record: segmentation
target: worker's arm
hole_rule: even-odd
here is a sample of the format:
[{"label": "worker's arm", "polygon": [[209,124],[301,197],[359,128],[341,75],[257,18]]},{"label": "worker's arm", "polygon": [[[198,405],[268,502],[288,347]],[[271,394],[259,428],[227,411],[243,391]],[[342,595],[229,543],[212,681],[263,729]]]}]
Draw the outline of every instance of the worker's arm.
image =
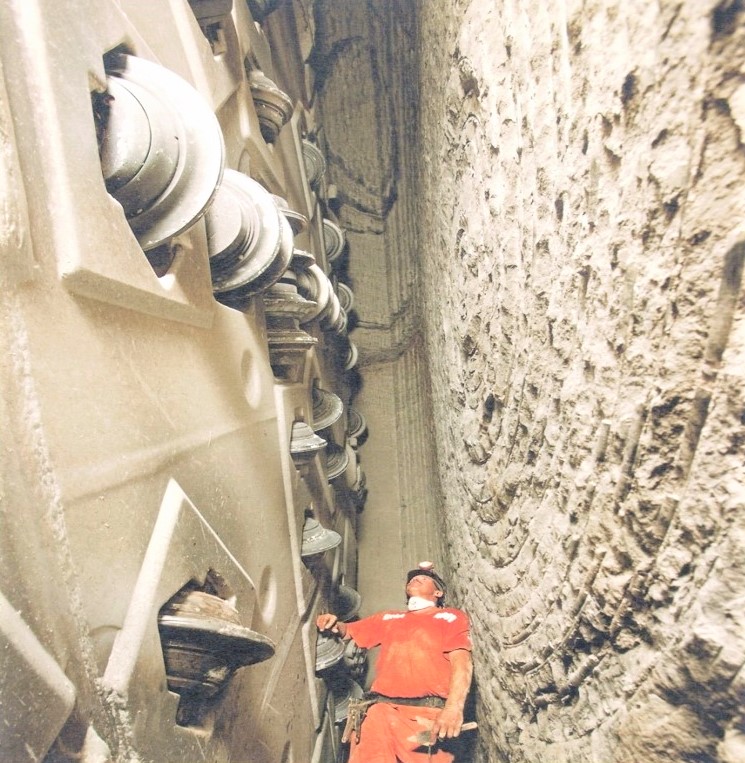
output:
[{"label": "worker's arm", "polygon": [[338,619],[338,617],[331,613],[326,613],[318,616],[316,621],[317,627],[321,632],[328,630],[333,634],[341,636],[344,639],[348,638],[346,632],[347,628],[346,624]]},{"label": "worker's arm", "polygon": [[463,712],[466,699],[470,688],[472,676],[472,662],[470,650],[458,649],[448,653],[452,670],[448,696],[445,706],[435,720],[432,730],[432,742],[436,737],[443,738],[458,737],[464,720]]}]

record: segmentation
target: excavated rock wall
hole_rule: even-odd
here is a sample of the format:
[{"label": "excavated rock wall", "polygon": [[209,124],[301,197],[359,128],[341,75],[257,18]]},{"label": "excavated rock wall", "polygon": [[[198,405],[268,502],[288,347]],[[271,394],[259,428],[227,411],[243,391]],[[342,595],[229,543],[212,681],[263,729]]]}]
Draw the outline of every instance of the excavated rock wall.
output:
[{"label": "excavated rock wall", "polygon": [[745,325],[742,282],[745,224],[745,19],[741,2],[496,2],[429,0],[419,3],[420,151],[419,241],[437,442],[451,561],[462,599],[474,619],[482,761],[538,761],[744,761],[745,513],[744,459],[745,451]]}]

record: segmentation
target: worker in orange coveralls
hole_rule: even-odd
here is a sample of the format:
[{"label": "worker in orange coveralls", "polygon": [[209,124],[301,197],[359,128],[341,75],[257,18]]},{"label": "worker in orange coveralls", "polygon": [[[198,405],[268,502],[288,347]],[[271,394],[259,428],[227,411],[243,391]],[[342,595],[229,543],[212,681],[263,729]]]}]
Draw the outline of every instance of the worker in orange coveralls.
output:
[{"label": "worker in orange coveralls", "polygon": [[[472,677],[471,643],[468,617],[462,610],[444,607],[445,583],[434,571],[431,562],[422,562],[418,568],[408,572],[406,586],[407,610],[383,611],[355,622],[343,623],[333,613],[318,615],[317,629],[350,638],[361,648],[380,647],[375,678],[366,697],[375,701],[368,708],[360,729],[359,741],[352,735],[349,763],[452,763],[454,755],[441,747],[437,741],[458,736],[464,721],[463,712]],[[431,725],[431,736],[425,745],[408,738],[427,730],[428,721]]]}]

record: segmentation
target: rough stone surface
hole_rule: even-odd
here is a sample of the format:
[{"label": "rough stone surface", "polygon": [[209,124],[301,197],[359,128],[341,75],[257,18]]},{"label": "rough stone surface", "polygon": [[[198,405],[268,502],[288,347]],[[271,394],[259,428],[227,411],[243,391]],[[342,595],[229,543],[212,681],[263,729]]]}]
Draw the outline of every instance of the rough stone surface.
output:
[{"label": "rough stone surface", "polygon": [[745,572],[741,555],[743,527],[743,358],[742,267],[745,250],[742,185],[745,163],[739,119],[745,30],[739,4],[693,3],[456,3],[433,2],[421,5],[420,230],[425,310],[438,445],[452,565],[459,570],[464,602],[475,620],[483,760],[578,761],[725,760],[742,725]]},{"label": "rough stone surface", "polygon": [[[410,3],[320,3],[336,25],[354,22],[374,65],[347,71],[346,91],[324,95],[324,123],[342,200],[339,218],[358,219],[361,208],[378,220],[350,253],[350,269],[358,274],[360,308],[360,350],[383,362],[403,311],[413,329],[398,341],[423,336],[430,373],[434,434],[450,562],[458,597],[474,621],[480,761],[570,762],[741,761],[745,700],[744,425],[745,320],[743,316],[745,15],[740,2],[539,2],[429,0]],[[417,130],[406,132],[394,104],[415,96],[412,71],[418,71]],[[422,409],[430,384],[404,385],[392,405]],[[400,45],[401,28],[410,29],[415,14],[416,50]],[[390,220],[414,208],[405,237]],[[405,183],[400,159],[415,150],[407,165],[417,181]],[[355,111],[362,94],[377,104],[374,120],[369,105]],[[359,39],[348,47],[351,62],[360,62]],[[367,249],[385,259],[365,265]]]}]

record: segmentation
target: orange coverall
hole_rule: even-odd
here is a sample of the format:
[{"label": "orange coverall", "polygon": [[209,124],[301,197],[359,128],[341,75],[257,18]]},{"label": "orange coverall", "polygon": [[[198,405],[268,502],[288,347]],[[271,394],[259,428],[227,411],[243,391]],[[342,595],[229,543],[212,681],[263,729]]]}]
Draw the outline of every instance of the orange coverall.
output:
[{"label": "orange coverall", "polygon": [[[375,679],[371,687],[372,691],[389,697],[408,698],[436,696],[446,698],[449,690],[451,673],[449,653],[457,649],[472,650],[467,615],[459,609],[433,607],[422,612],[387,611],[347,624],[347,634],[362,648],[380,647]],[[362,724],[359,743],[352,741],[350,763],[421,763],[428,760],[437,763],[452,763],[454,755],[436,745],[431,751],[406,739],[425,728],[416,721],[417,717],[434,719],[441,711],[437,708],[385,703],[372,704]]]}]

